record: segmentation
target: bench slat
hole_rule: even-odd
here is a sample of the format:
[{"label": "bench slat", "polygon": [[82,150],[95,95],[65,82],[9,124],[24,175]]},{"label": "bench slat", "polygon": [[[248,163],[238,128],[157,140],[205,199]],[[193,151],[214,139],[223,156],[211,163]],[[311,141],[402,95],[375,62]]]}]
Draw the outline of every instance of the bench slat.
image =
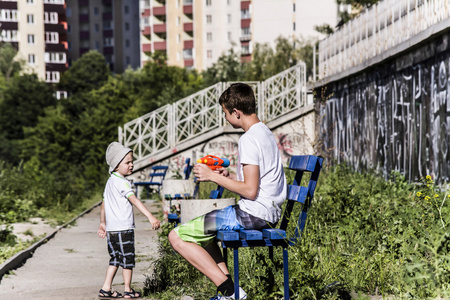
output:
[{"label": "bench slat", "polygon": [[231,231],[218,231],[217,235],[217,239],[224,241],[238,241],[239,239],[239,234],[237,231],[233,231],[229,230]]},{"label": "bench slat", "polygon": [[262,232],[258,230],[241,230],[239,235],[241,239],[250,240],[262,240],[263,236]]},{"label": "bench slat", "polygon": [[272,229],[263,229],[262,233],[264,238],[273,239],[271,240],[285,239],[286,237],[286,231],[284,230],[279,229],[275,228],[270,228]]}]

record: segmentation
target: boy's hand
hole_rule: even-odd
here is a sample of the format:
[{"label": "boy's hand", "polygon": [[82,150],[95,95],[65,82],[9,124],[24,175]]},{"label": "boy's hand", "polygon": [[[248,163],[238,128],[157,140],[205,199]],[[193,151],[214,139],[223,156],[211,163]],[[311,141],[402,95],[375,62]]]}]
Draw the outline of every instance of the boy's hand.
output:
[{"label": "boy's hand", "polygon": [[195,164],[193,170],[194,174],[198,181],[210,181],[211,174],[215,173],[206,165],[204,164]]},{"label": "boy's hand", "polygon": [[105,224],[101,223],[100,225],[97,233],[100,238],[105,238],[106,236],[106,228]]},{"label": "boy's hand", "polygon": [[152,215],[148,218],[149,221],[152,225],[152,229],[156,229],[155,230],[160,228],[160,221],[157,219]]}]

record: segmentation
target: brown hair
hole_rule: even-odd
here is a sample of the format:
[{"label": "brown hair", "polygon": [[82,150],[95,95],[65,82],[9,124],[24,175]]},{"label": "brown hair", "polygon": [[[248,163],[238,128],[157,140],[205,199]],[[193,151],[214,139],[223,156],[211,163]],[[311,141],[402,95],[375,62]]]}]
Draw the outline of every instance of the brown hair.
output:
[{"label": "brown hair", "polygon": [[244,83],[234,83],[227,89],[223,92],[219,99],[219,104],[226,108],[230,114],[234,109],[240,110],[245,115],[250,115],[256,113],[256,101],[253,89],[248,85]]}]

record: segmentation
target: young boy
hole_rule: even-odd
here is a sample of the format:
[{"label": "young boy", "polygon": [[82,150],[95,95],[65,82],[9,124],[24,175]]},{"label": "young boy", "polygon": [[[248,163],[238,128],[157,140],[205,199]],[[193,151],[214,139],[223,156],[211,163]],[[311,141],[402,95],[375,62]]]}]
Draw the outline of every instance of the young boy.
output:
[{"label": "young boy", "polygon": [[98,232],[98,236],[102,238],[107,237],[108,250],[111,257],[108,266],[104,283],[99,292],[99,298],[107,299],[116,298],[120,298],[123,296],[116,291],[112,291],[112,283],[119,266],[123,268],[122,273],[124,284],[124,298],[138,298],[142,295],[131,288],[132,271],[135,266],[134,227],[133,205],[137,207],[148,219],[154,229],[160,228],[160,221],[155,218],[135,195],[128,180],[124,177],[131,174],[133,170],[133,161],[132,150],[123,146],[117,142],[113,142],[108,147],[106,151],[106,161],[110,167],[109,168],[110,177],[107,182],[103,196],[103,202],[101,207],[100,226]]},{"label": "young boy", "polygon": [[[253,90],[249,85],[241,83],[232,84],[220,97],[219,101],[226,119],[235,128],[243,128],[244,134],[239,138],[238,149],[237,175],[231,174],[224,168],[216,173],[203,164],[194,165],[194,173],[198,181],[211,181],[241,196],[237,205],[213,211],[190,221],[177,227],[169,233],[169,240],[173,248],[195,267],[209,278],[217,287],[217,295],[210,299],[234,299],[234,284],[224,262],[221,250],[215,241],[217,231],[226,227],[234,229],[260,229],[273,226],[277,223],[281,215],[281,205],[286,198],[287,187],[286,180],[279,150],[274,137],[270,129],[260,121],[256,114],[256,103]],[[239,294],[241,299],[246,299],[246,293],[240,288]]]}]

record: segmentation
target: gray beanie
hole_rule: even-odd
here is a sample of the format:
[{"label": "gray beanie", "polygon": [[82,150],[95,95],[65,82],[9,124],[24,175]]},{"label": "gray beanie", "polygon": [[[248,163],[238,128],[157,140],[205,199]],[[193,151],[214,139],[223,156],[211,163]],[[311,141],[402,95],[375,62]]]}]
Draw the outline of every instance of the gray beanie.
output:
[{"label": "gray beanie", "polygon": [[117,142],[112,142],[108,147],[106,151],[106,161],[109,166],[109,173],[112,173],[119,164],[128,153],[132,151],[132,149],[125,147],[124,146]]}]

